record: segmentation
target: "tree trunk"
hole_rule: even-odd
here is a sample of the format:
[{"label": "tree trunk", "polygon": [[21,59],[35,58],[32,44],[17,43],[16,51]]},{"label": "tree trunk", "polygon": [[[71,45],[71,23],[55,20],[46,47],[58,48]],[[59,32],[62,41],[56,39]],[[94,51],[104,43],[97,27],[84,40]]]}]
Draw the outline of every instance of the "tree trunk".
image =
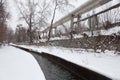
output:
[{"label": "tree trunk", "polygon": [[32,33],[32,23],[31,18],[32,20],[32,15],[30,15],[30,21],[29,25],[30,33],[30,43],[33,43],[33,39],[32,36],[33,38]]},{"label": "tree trunk", "polygon": [[51,22],[50,28],[49,31],[48,38],[47,42],[49,42],[51,37],[51,32],[53,25],[53,24],[55,17],[57,6],[56,4],[55,6],[52,19]]}]

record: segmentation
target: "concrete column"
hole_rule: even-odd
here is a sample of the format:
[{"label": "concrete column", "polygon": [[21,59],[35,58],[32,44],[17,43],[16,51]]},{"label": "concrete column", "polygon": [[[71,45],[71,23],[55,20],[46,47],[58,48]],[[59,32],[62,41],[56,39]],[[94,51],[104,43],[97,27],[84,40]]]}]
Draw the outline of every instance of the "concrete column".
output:
[{"label": "concrete column", "polygon": [[43,39],[44,37],[44,31],[43,33]]},{"label": "concrete column", "polygon": [[88,20],[88,23],[90,30],[92,37],[94,33],[93,32],[93,28],[92,24],[93,26],[92,20],[91,16]]},{"label": "concrete column", "polygon": [[96,14],[95,19],[95,23],[98,29],[99,26],[98,25],[98,18]]},{"label": "concrete column", "polygon": [[55,29],[54,31],[55,37],[57,34],[57,27],[53,28]]},{"label": "concrete column", "polygon": [[54,33],[54,28],[52,28],[51,31],[51,37],[55,36],[53,35]]},{"label": "concrete column", "polygon": [[77,23],[79,33],[81,29],[80,21],[80,17],[82,16],[78,15],[77,18]]},{"label": "concrete column", "polygon": [[38,39],[39,39],[43,38],[41,36],[41,32],[38,32]]},{"label": "concrete column", "polygon": [[47,30],[45,33],[45,38],[47,38]]},{"label": "concrete column", "polygon": [[54,27],[53,29],[54,33],[53,31],[54,35],[55,38],[57,32],[56,29],[58,27]]},{"label": "concrete column", "polygon": [[74,22],[73,24],[74,20],[74,15],[72,13],[71,17],[71,21],[70,24],[71,32],[73,30]]}]

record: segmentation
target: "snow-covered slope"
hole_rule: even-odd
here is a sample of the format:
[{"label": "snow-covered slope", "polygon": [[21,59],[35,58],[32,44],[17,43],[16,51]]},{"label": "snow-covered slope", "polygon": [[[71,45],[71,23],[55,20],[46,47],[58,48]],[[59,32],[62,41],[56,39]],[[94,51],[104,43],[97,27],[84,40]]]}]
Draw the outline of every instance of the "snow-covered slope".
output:
[{"label": "snow-covered slope", "polygon": [[50,54],[53,55],[60,57],[66,60],[79,65],[87,68],[102,74],[106,76],[115,80],[120,80],[120,56],[116,54],[114,54],[114,51],[105,51],[105,53],[96,53],[91,50],[88,50],[88,52],[83,49],[78,48],[78,49],[58,47],[46,46],[37,47],[35,46],[23,46],[21,47],[25,47],[35,51],[41,52],[45,52]]},{"label": "snow-covered slope", "polygon": [[14,48],[14,47],[7,46],[5,47],[0,48],[0,80],[45,80],[44,74],[43,73],[37,62],[32,55],[24,51]]}]

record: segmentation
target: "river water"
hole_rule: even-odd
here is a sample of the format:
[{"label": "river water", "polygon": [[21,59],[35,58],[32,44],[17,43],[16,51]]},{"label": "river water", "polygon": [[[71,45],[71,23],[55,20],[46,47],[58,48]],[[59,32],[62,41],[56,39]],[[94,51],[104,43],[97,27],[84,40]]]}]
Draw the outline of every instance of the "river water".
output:
[{"label": "river water", "polygon": [[37,54],[33,53],[31,54],[35,57],[43,71],[44,74],[46,78],[46,80],[83,80],[78,78],[80,77],[78,77],[67,70],[57,64],[54,63],[48,60],[48,59],[41,56]]}]

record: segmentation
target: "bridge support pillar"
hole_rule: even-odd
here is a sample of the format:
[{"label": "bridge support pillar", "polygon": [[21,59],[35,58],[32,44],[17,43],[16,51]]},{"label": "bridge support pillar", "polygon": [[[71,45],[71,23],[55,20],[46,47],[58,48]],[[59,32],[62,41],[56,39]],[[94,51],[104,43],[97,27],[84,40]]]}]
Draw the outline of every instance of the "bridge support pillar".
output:
[{"label": "bridge support pillar", "polygon": [[98,24],[99,20],[98,22],[98,17],[99,16],[95,15],[95,24],[98,29],[99,26]]},{"label": "bridge support pillar", "polygon": [[44,33],[45,38],[47,38],[47,32]]},{"label": "bridge support pillar", "polygon": [[71,18],[70,26],[72,32],[73,29],[74,23],[74,15],[72,13]]},{"label": "bridge support pillar", "polygon": [[52,28],[52,37],[54,37],[55,33],[55,28]]},{"label": "bridge support pillar", "polygon": [[81,29],[80,20],[81,16],[79,14],[77,17],[77,21],[78,31],[79,33]]},{"label": "bridge support pillar", "polygon": [[54,37],[55,35],[55,28],[52,28],[51,31],[51,36]]},{"label": "bridge support pillar", "polygon": [[58,35],[57,34],[57,27],[55,27],[54,30],[54,36]]},{"label": "bridge support pillar", "polygon": [[44,37],[44,31],[43,33],[43,39]]}]

